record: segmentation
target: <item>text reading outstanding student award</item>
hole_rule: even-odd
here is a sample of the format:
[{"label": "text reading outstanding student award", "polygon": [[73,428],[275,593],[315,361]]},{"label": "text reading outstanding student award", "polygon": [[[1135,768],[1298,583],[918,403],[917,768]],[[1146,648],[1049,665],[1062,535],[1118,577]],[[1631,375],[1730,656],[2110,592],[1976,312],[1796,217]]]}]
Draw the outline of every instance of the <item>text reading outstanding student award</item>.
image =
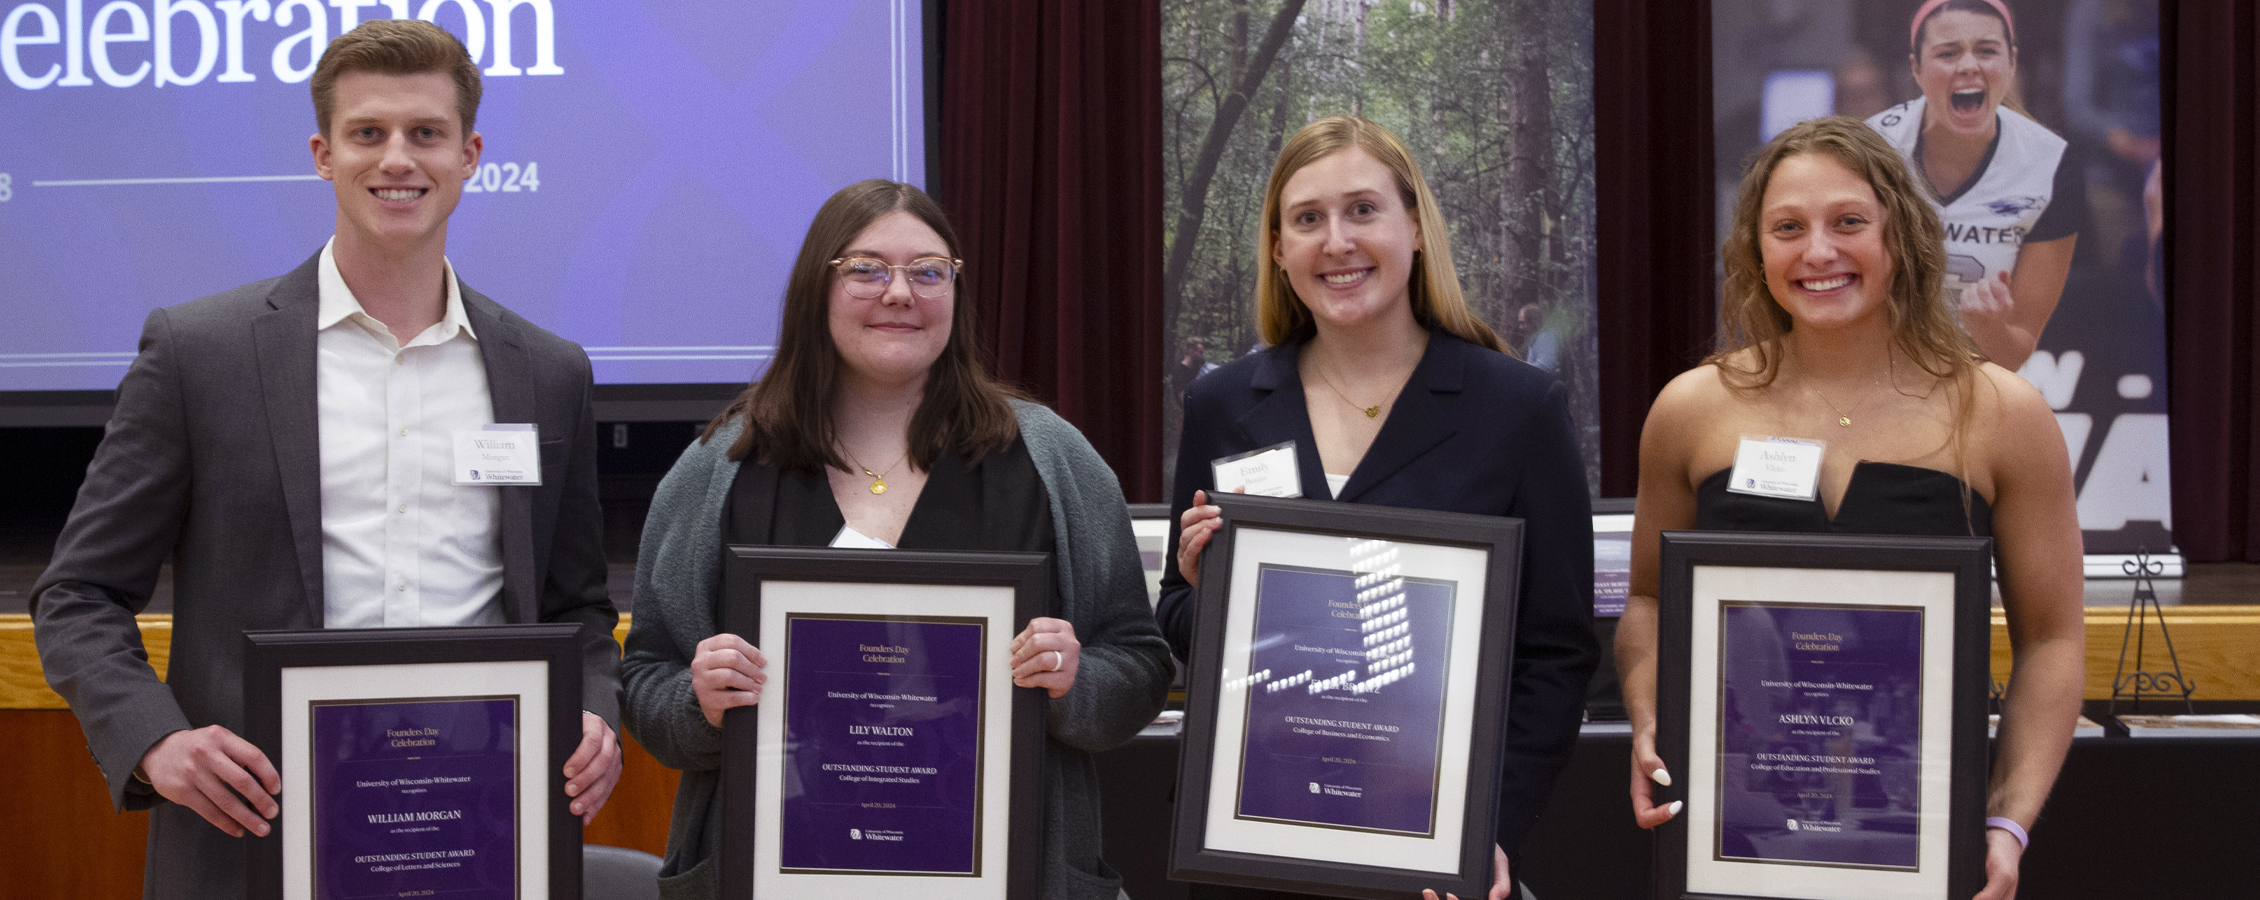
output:
[{"label": "text reading outstanding student award", "polygon": [[1721,603],[1718,808],[1721,819],[1714,858],[1826,866],[1912,870],[1917,867],[1921,761],[1923,610],[1909,607],[1780,605],[1727,601]]},{"label": "text reading outstanding student award", "polygon": [[1355,830],[1428,836],[1434,833],[1454,583],[1413,578],[1380,579],[1347,572],[1265,564],[1259,577],[1246,729],[1237,817]]},{"label": "text reading outstanding student award", "polygon": [[430,896],[482,900],[514,900],[517,896],[518,700],[516,696],[314,703],[312,714],[313,837],[317,897],[344,899]]},{"label": "text reading outstanding student award", "polygon": [[787,616],[786,737],[780,859],[783,872],[843,872],[978,876],[980,872],[981,776],[985,621],[973,618],[800,615]]}]

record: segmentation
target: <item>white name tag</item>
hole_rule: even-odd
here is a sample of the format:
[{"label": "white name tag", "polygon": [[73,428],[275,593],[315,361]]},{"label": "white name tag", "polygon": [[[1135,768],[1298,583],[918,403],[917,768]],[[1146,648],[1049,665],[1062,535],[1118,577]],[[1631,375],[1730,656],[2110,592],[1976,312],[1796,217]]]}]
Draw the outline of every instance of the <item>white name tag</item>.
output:
[{"label": "white name tag", "polygon": [[1216,492],[1292,498],[1301,498],[1303,494],[1300,488],[1298,464],[1293,440],[1272,446],[1217,459],[1212,462]]},{"label": "white name tag", "polygon": [[530,423],[489,425],[477,430],[458,431],[453,434],[454,485],[515,485],[538,486],[542,481],[537,427]]},{"label": "white name tag", "polygon": [[852,525],[844,524],[828,546],[834,548],[869,549],[896,549],[895,546],[857,531]]},{"label": "white name tag", "polygon": [[1730,492],[1806,500],[1816,498],[1819,469],[1825,450],[1824,442],[1775,437],[1745,436],[1740,443],[1728,488]]}]

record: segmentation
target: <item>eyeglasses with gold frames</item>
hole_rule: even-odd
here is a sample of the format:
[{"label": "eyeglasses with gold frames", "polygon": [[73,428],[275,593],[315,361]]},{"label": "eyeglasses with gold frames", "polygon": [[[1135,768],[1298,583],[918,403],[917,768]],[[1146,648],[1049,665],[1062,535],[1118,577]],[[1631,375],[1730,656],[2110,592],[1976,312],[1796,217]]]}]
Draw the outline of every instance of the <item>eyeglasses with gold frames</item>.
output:
[{"label": "eyeglasses with gold frames", "polygon": [[890,265],[881,260],[864,257],[844,257],[829,262],[837,270],[849,295],[862,299],[877,298],[886,292],[896,271],[901,271],[914,295],[927,299],[935,299],[946,295],[964,264],[961,259],[938,257],[922,257],[904,265]]}]

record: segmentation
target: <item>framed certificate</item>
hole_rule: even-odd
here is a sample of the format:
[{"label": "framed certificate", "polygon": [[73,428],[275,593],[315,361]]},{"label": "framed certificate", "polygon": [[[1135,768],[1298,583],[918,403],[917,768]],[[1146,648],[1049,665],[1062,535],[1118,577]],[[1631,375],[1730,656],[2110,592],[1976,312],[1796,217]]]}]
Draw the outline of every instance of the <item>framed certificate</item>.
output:
[{"label": "framed certificate", "polygon": [[1171,854],[1170,878],[1356,898],[1417,896],[1422,888],[1485,897],[1491,880],[1499,758],[1508,714],[1506,685],[1512,659],[1522,523],[1516,519],[1243,495],[1211,495],[1224,520],[1204,553]]},{"label": "framed certificate", "polygon": [[1047,554],[825,549],[732,546],[725,560],[723,627],[761,649],[769,673],[760,705],[730,710],[725,716],[721,897],[826,898],[857,895],[1032,900],[1041,888],[1045,691],[1012,686],[1009,642],[1030,620],[1050,610],[1053,563]]},{"label": "framed certificate", "polygon": [[1991,539],[1981,538],[1665,532],[1661,541],[1657,749],[1678,783],[1673,790],[1686,807],[1658,830],[1654,878],[1658,898],[1809,898],[1813,900],[1935,900],[1972,895],[1983,887]]},{"label": "framed certificate", "polygon": [[581,675],[577,624],[246,632],[245,736],[274,762],[282,779],[281,812],[268,836],[250,839],[248,895],[259,900],[347,900],[420,896],[514,900],[579,898],[581,825],[564,794],[563,766],[581,740]]}]

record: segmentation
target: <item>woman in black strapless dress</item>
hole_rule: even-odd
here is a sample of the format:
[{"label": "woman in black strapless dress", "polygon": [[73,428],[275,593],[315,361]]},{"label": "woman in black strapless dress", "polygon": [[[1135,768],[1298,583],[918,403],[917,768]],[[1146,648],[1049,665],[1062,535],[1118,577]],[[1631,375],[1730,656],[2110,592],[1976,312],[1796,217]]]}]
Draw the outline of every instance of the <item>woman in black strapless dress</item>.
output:
[{"label": "woman in black strapless dress", "polygon": [[[1654,748],[1659,533],[1679,529],[1992,536],[2015,655],[1986,812],[2017,826],[1989,828],[1985,900],[2014,897],[2025,829],[2037,817],[2069,746],[2081,698],[2083,653],[2081,544],[2066,448],[2049,406],[2029,383],[1981,357],[1938,293],[1944,269],[1941,224],[1894,149],[1855,118],[1806,121],[1784,132],[1759,153],[1742,182],[1725,255],[1720,350],[1664,388],[1643,428],[1630,603],[1618,630],[1618,659],[1634,733],[1630,794],[1637,823],[1651,829],[1679,812],[1680,804],[1654,805],[1650,784],[1671,782]],[[1742,439],[1763,436],[1825,442],[1814,500],[1797,500],[1728,491],[1730,474]]]}]

